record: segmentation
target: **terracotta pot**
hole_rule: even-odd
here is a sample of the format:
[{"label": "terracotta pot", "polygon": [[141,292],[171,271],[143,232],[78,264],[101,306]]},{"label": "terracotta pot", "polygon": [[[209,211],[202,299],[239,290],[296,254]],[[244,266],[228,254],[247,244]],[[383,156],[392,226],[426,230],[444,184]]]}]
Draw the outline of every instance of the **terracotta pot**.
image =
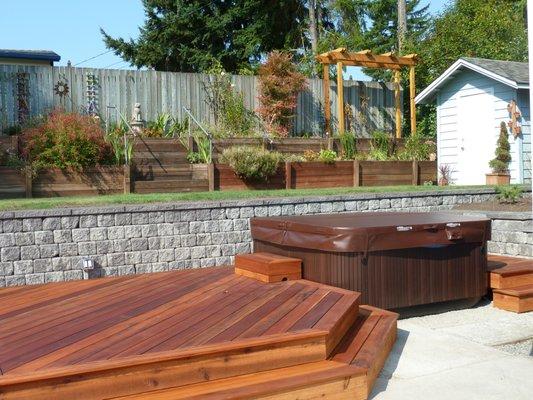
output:
[{"label": "terracotta pot", "polygon": [[506,173],[489,173],[491,174],[486,174],[486,184],[489,185],[509,185],[510,183],[510,174]]}]

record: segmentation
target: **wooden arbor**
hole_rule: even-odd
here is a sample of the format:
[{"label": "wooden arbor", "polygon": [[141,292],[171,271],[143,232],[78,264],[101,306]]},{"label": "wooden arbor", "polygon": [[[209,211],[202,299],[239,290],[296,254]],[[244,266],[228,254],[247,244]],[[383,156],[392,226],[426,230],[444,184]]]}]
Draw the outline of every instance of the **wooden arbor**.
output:
[{"label": "wooden arbor", "polygon": [[391,53],[387,53],[379,55],[372,54],[371,50],[365,50],[353,53],[347,52],[345,48],[340,48],[318,55],[317,59],[324,67],[323,83],[324,87],[325,121],[328,134],[331,134],[331,112],[329,90],[329,65],[333,64],[337,65],[338,110],[339,128],[339,132],[344,132],[345,128],[343,84],[343,77],[342,70],[343,66],[358,66],[370,68],[389,69],[394,71],[396,118],[395,116],[396,134],[397,139],[401,137],[401,109],[400,86],[400,70],[404,67],[409,67],[410,104],[411,133],[416,134],[415,90],[415,66],[417,62],[417,55],[413,54],[402,56],[397,56]]}]

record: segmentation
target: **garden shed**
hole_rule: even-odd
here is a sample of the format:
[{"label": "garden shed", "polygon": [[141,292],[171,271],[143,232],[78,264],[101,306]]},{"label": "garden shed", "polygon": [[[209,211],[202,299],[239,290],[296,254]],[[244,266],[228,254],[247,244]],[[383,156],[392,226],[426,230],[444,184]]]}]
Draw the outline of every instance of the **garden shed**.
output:
[{"label": "garden shed", "polygon": [[485,174],[490,172],[489,161],[493,158],[502,120],[507,124],[512,160],[510,165],[511,183],[524,183],[531,182],[531,140],[529,98],[529,79],[527,63],[464,57],[458,60],[416,97],[416,104],[436,103],[437,111],[436,117],[438,165],[446,164],[452,169],[452,183],[464,185],[476,185],[485,184]]}]

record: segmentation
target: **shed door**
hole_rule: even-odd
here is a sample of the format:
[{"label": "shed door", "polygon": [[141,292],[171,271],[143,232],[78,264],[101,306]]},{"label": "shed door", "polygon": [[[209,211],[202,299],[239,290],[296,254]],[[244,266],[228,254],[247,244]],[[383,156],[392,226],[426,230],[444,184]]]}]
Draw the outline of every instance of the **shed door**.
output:
[{"label": "shed door", "polygon": [[461,95],[458,102],[458,161],[454,184],[462,185],[484,185],[486,182],[485,173],[491,172],[488,163],[494,156],[495,143],[494,128],[494,109],[493,88],[488,88],[484,90],[476,89],[470,90],[466,93]]}]

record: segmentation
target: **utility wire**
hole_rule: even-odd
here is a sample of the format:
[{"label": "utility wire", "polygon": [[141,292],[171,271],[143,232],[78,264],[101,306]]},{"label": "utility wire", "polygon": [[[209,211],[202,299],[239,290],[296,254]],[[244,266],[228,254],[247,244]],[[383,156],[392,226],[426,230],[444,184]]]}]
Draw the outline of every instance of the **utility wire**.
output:
[{"label": "utility wire", "polygon": [[119,64],[126,63],[128,62],[124,60],[119,60],[121,61],[118,61],[109,65],[105,66],[104,69],[106,69]]},{"label": "utility wire", "polygon": [[107,51],[96,55],[80,62],[77,63],[72,66],[77,66],[86,62],[94,59],[101,56],[109,53],[113,51],[112,49]]}]

